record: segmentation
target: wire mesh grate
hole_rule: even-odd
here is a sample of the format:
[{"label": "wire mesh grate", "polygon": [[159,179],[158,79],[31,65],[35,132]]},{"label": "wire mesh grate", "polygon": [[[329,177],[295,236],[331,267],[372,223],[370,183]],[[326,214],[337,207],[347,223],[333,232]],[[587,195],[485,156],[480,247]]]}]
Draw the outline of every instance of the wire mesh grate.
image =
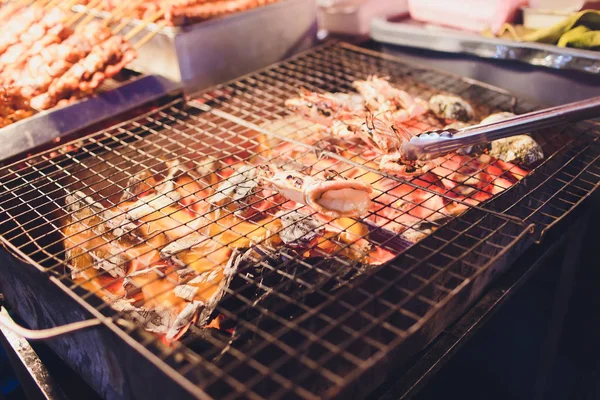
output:
[{"label": "wire mesh grate", "polygon": [[[545,215],[565,215],[598,184],[598,150],[592,129],[553,133],[539,137],[548,158],[532,174],[518,166],[499,163],[482,165],[471,157],[447,158],[436,173],[408,180],[384,174],[355,146],[341,143],[347,154],[321,145],[316,125],[292,118],[283,104],[301,85],[312,90],[351,90],[351,81],[371,74],[388,75],[412,94],[426,97],[438,91],[457,93],[473,102],[481,115],[498,110],[522,112],[533,106],[470,82],[378,57],[343,45],[329,45],[206,92],[191,105],[179,100],[123,123],[0,169],[0,226],[3,242],[16,254],[26,257],[92,311],[108,318],[108,326],[158,356],[152,361],[198,398],[341,398],[361,384],[356,394],[364,394],[385,377],[394,363],[405,359],[438,334],[530,241],[530,223]],[[372,186],[370,211],[361,218],[327,218],[273,190],[258,188],[265,165],[284,171],[294,171],[306,179],[354,179]],[[456,183],[471,178],[478,182],[469,193],[456,191]],[[412,129],[430,129],[436,122],[427,117],[415,121]],[[164,249],[184,239],[192,241],[171,254]],[[239,188],[246,190],[242,197],[235,197]]]},{"label": "wire mesh grate", "polygon": [[[341,158],[368,167],[374,167],[378,156],[352,141],[334,141],[333,146],[323,132],[323,126],[297,117],[285,106],[285,102],[302,88],[317,92],[355,92],[352,82],[374,75],[389,77],[394,86],[404,90],[411,95],[425,99],[440,93],[460,96],[472,104],[477,118],[500,112],[525,113],[540,108],[536,104],[517,98],[502,90],[488,87],[461,77],[402,63],[397,59],[345,44],[331,43],[308,53],[198,94],[197,102],[205,109],[229,114],[261,127],[282,140],[295,140],[319,149],[325,149],[337,154]],[[437,185],[438,194],[453,196],[457,194],[462,202],[519,218],[525,222],[539,225],[543,234],[546,226],[558,220],[590,193],[598,184],[594,171],[596,160],[597,124],[583,123],[565,128],[559,128],[531,134],[544,150],[545,158],[535,169],[531,177],[517,165],[495,160],[489,166],[470,157],[449,156],[433,171],[434,176],[398,179],[421,188],[430,188]],[[543,191],[541,187],[532,192],[532,182],[547,181],[545,196],[540,206],[527,209],[511,202],[504,208],[494,206],[490,198],[510,187],[513,199],[528,202]],[[444,128],[443,122],[429,114],[405,122],[405,126],[413,133]],[[573,176],[580,180],[582,175],[587,176],[588,180],[579,196],[564,190],[573,183]],[[555,175],[565,173],[562,168],[572,170],[570,177],[554,182]],[[514,185],[502,178],[524,179],[523,185]],[[461,183],[467,180],[474,183],[465,194]],[[545,205],[553,198],[559,205]]]}]

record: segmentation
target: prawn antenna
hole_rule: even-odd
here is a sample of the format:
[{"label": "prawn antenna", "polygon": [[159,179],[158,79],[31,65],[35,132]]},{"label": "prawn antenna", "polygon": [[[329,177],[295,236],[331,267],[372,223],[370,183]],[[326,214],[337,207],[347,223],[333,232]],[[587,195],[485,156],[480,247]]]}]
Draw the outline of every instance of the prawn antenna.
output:
[{"label": "prawn antenna", "polygon": [[392,129],[397,136],[402,139],[406,140],[410,140],[414,135],[406,128],[402,125],[395,126],[397,125],[392,124]]}]

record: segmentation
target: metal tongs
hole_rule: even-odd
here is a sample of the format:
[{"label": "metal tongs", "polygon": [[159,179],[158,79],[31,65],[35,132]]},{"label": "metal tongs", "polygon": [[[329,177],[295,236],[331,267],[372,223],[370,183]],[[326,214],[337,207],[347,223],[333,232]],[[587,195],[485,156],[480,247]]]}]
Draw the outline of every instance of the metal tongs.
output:
[{"label": "metal tongs", "polygon": [[482,125],[478,125],[460,130],[452,129],[425,132],[414,137],[409,141],[403,143],[401,149],[402,159],[406,161],[426,161],[440,157],[464,147],[480,144],[488,143],[492,141],[540,129],[550,128],[600,116],[600,96],[585,100],[571,103],[508,118],[500,121]]}]

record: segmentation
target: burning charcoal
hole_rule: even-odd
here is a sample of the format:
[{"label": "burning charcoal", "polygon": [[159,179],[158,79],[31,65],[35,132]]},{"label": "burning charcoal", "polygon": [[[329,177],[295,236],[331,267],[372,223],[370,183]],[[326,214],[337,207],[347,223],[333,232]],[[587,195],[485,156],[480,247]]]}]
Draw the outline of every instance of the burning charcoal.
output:
[{"label": "burning charcoal", "polygon": [[425,230],[426,231],[417,230],[410,228],[401,234],[403,238],[413,243],[415,243],[421,240],[433,232],[429,231]]},{"label": "burning charcoal", "polygon": [[281,219],[284,228],[278,232],[280,239],[286,244],[296,244],[307,243],[317,236],[319,228],[321,224],[312,218],[297,211],[281,211],[275,216]]},{"label": "burning charcoal", "polygon": [[256,174],[256,169],[245,165],[238,168],[231,177],[221,182],[217,188],[214,196],[209,201],[214,204],[221,205],[231,202],[229,205],[235,209],[243,209],[253,203],[252,198],[259,190],[258,182],[255,178]]},{"label": "burning charcoal", "polygon": [[184,267],[186,268],[177,269],[176,272],[178,276],[180,282],[183,282],[196,275],[196,273],[194,269],[189,267]]},{"label": "burning charcoal", "polygon": [[115,254],[108,257],[103,258],[99,257],[93,252],[89,253],[94,261],[92,265],[93,268],[104,271],[114,278],[121,277],[125,277],[128,259],[124,255],[121,249],[117,247],[110,247],[110,251]]},{"label": "burning charcoal", "polygon": [[147,330],[155,333],[164,334],[168,332],[174,321],[174,316],[171,308],[157,308],[149,310],[142,308],[138,308],[131,316],[138,321]]},{"label": "burning charcoal", "polygon": [[[527,134],[523,134],[501,139],[491,142],[491,146],[489,151],[489,155],[506,162],[520,162],[527,166],[531,165],[543,159],[544,155],[541,146],[532,138]],[[493,114],[481,121],[481,124],[487,124],[499,121],[514,116],[514,114],[507,112]]]},{"label": "burning charcoal", "polygon": [[186,300],[188,301],[192,301],[196,295],[199,289],[199,288],[194,286],[188,285],[179,285],[175,287],[174,292],[176,296]]},{"label": "burning charcoal", "polygon": [[132,303],[134,301],[130,299],[117,299],[119,300],[112,301],[112,306],[116,311],[121,312],[132,312],[136,310]]},{"label": "burning charcoal", "polygon": [[437,116],[442,119],[466,122],[470,120],[474,117],[474,113],[470,104],[460,97],[447,95],[436,95],[431,97],[429,104],[430,110]]},{"label": "burning charcoal", "polygon": [[116,212],[107,208],[102,214],[103,218],[106,222],[106,226],[112,233],[115,237],[125,237],[133,243],[138,244],[144,239],[134,234],[134,232],[139,226],[129,218],[127,214]]},{"label": "burning charcoal", "polygon": [[166,339],[170,341],[174,339],[186,325],[190,324],[193,318],[197,313],[199,309],[204,304],[201,302],[193,301],[187,304],[183,310],[179,314],[170,326],[170,327],[166,333]]},{"label": "burning charcoal", "polygon": [[111,305],[116,311],[124,313],[130,316],[135,322],[139,324],[145,329],[151,332],[162,334],[166,333],[173,322],[174,318],[171,308],[161,308],[149,309],[134,306],[132,300],[122,299],[111,300]]},{"label": "burning charcoal", "polygon": [[101,212],[105,210],[103,206],[92,198],[84,193],[80,191],[76,191],[71,194],[68,194],[65,198],[65,202],[67,211],[71,213],[76,213],[79,211],[88,207],[92,209],[92,213],[95,212]]},{"label": "burning charcoal", "polygon": [[152,189],[147,182],[151,179],[152,175],[149,171],[143,171],[129,178],[125,187],[122,193],[120,201],[122,202],[130,200],[135,198],[144,192],[148,190]]},{"label": "burning charcoal", "polygon": [[421,240],[432,233],[449,220],[448,218],[443,218],[439,220],[434,222],[430,221],[424,221],[415,225],[411,228],[408,229],[401,234],[403,238],[415,243]]},{"label": "burning charcoal", "polygon": [[200,234],[195,232],[191,232],[185,236],[172,242],[166,246],[160,251],[160,255],[162,259],[170,259],[176,254],[182,251],[191,249],[193,247],[205,242],[208,238]]},{"label": "burning charcoal", "polygon": [[[233,277],[238,269],[244,255],[237,250],[233,250],[227,263],[223,270],[224,279],[221,280],[218,291],[212,296],[204,307],[200,312],[198,320],[198,325],[201,326],[205,325],[209,320],[217,305],[229,288]],[[190,283],[194,283],[194,279],[188,283]]]}]

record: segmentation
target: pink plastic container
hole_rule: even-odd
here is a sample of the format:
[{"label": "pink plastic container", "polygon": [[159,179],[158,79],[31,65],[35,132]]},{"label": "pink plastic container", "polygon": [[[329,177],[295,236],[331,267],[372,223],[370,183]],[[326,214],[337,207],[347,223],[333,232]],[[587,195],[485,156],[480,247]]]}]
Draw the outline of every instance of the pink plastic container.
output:
[{"label": "pink plastic container", "polygon": [[409,0],[408,5],[410,14],[413,19],[440,25],[477,32],[490,28],[494,32],[498,32],[504,23],[513,21],[519,9],[528,4],[528,0]]}]

